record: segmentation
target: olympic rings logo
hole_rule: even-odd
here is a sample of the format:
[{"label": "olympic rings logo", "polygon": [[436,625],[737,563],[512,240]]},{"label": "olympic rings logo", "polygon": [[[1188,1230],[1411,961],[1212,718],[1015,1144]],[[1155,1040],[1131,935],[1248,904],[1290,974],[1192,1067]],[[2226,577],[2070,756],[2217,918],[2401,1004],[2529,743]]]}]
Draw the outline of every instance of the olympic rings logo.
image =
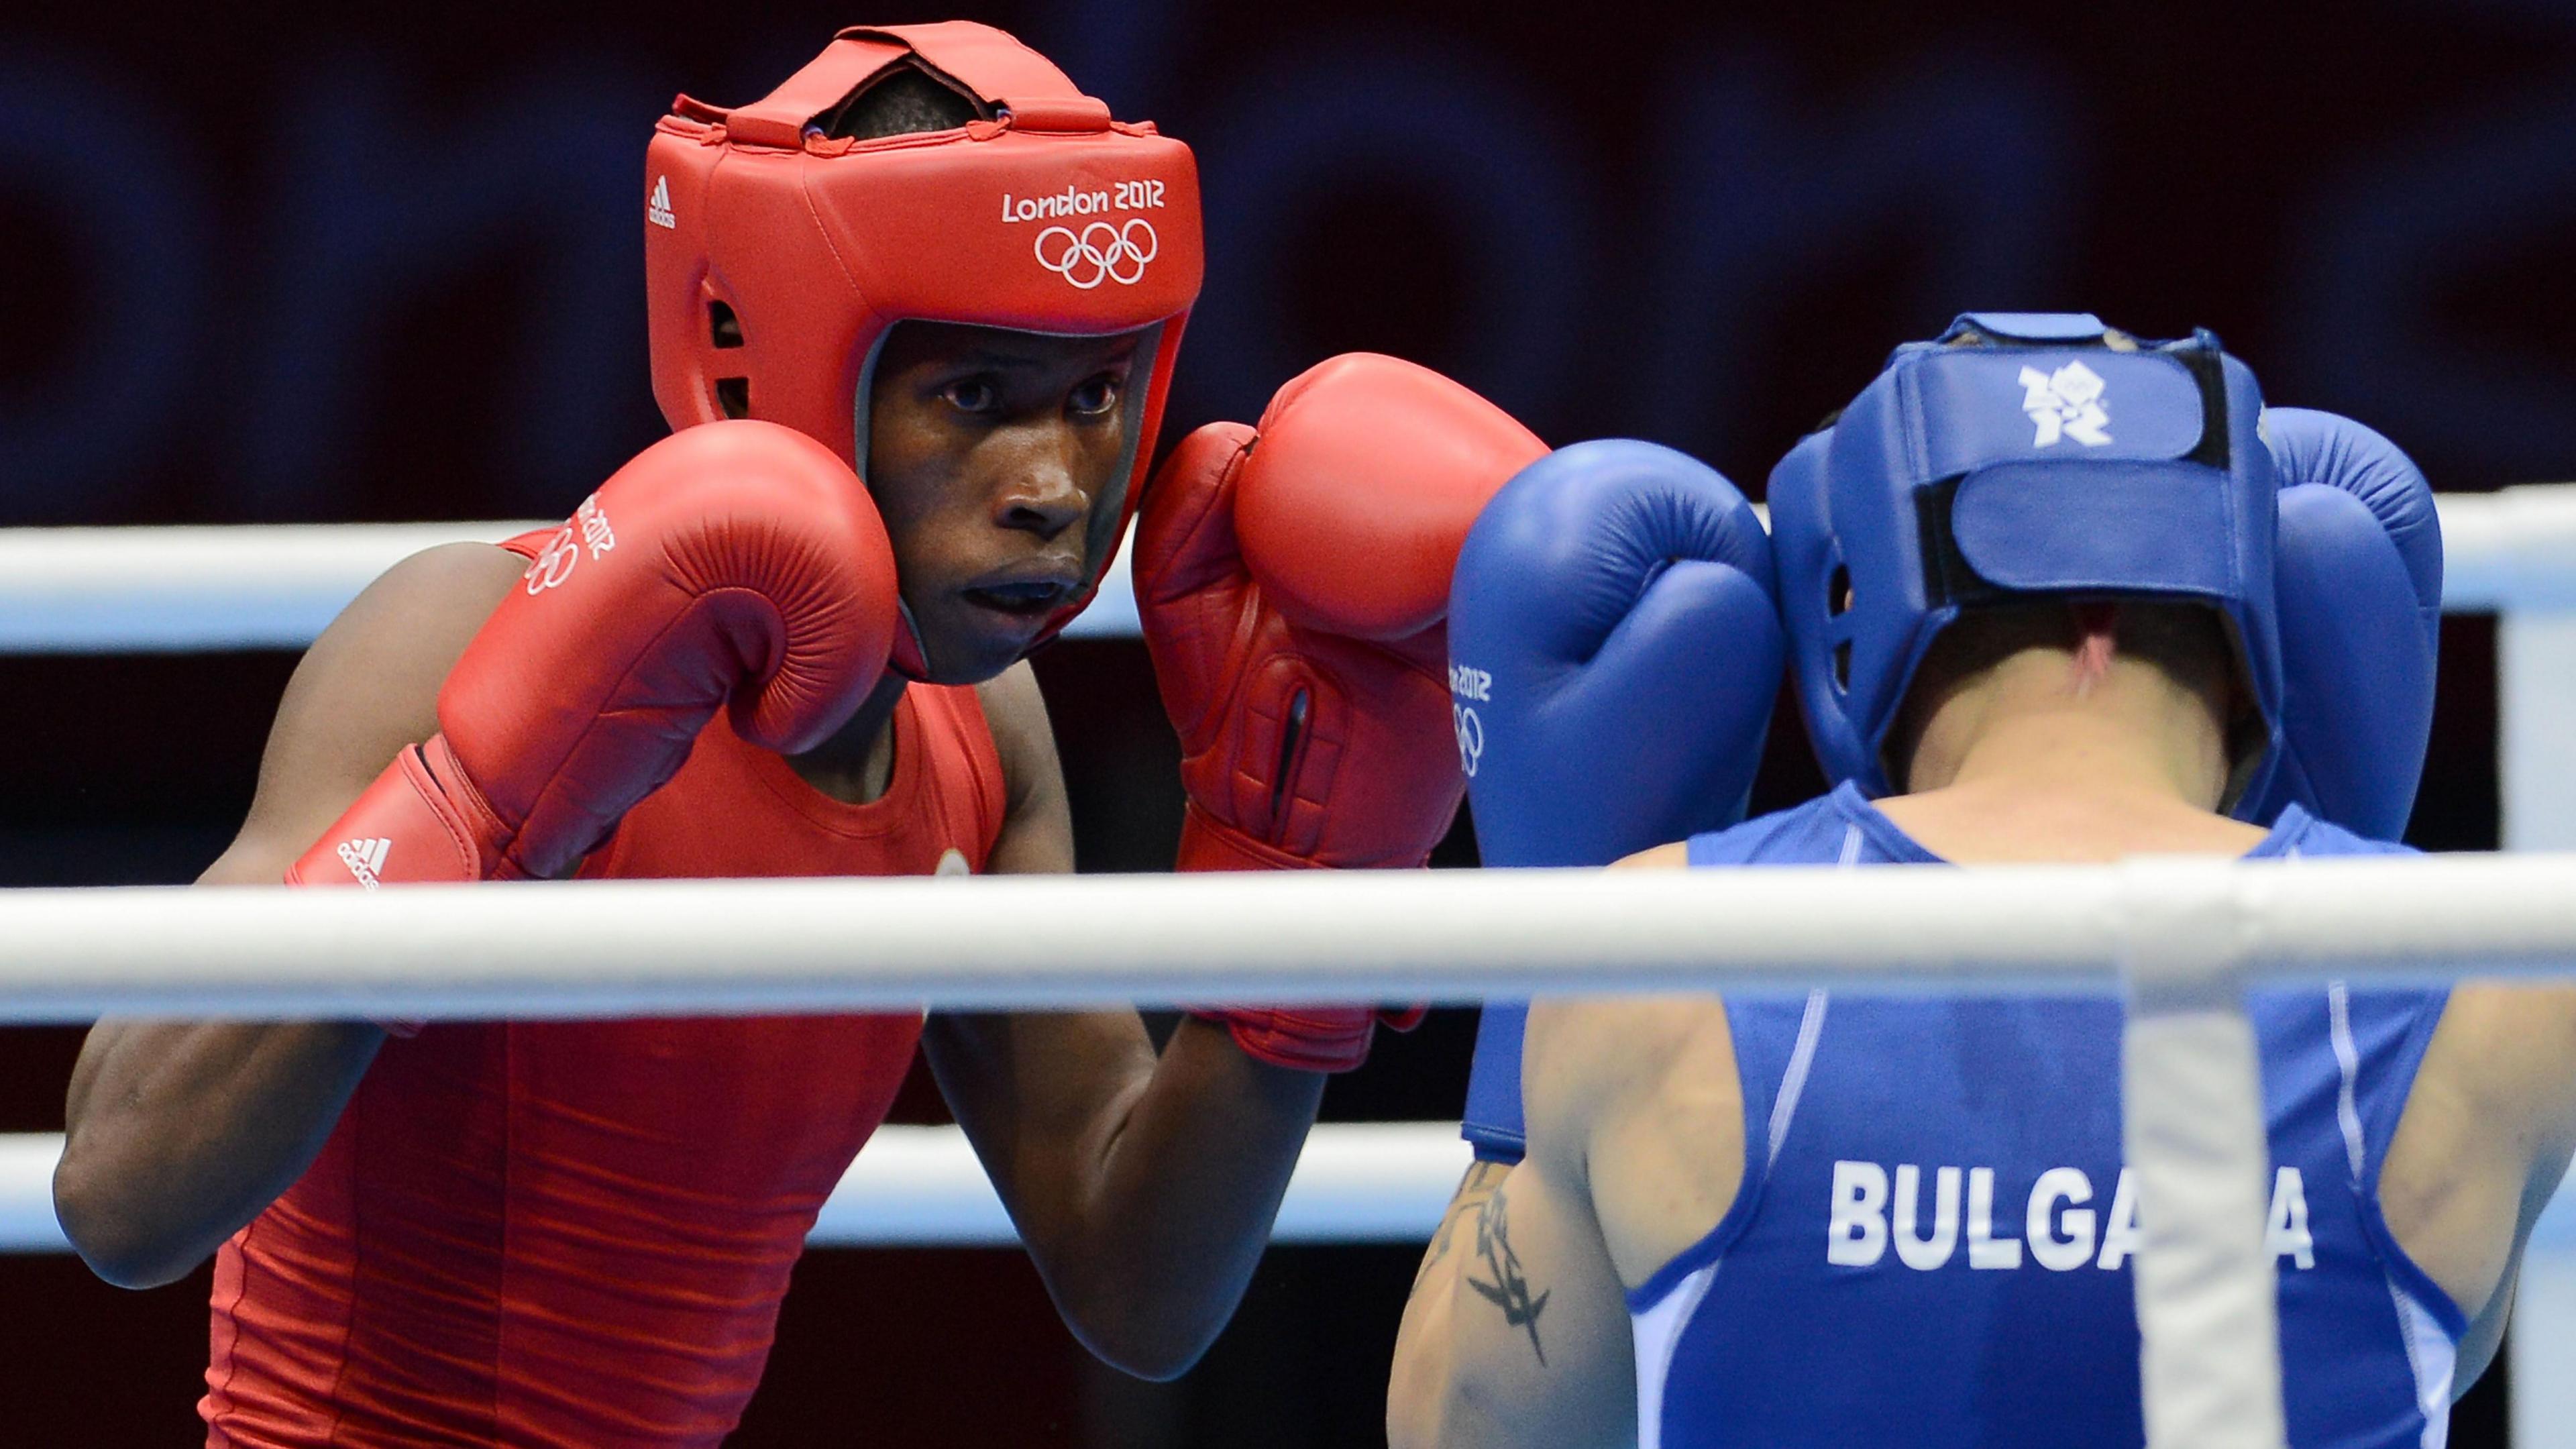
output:
[{"label": "olympic rings logo", "polygon": [[1050,226],[1035,236],[1034,253],[1041,266],[1062,276],[1073,288],[1089,291],[1110,280],[1131,286],[1141,281],[1146,265],[1159,254],[1159,238],[1153,227],[1143,218],[1132,218],[1119,227],[1104,221],[1088,223],[1078,234],[1068,226]]},{"label": "olympic rings logo", "polygon": [[526,592],[534,596],[563,582],[571,574],[582,553],[573,526],[567,525],[556,536],[531,562],[523,574]]},{"label": "olympic rings logo", "polygon": [[1479,716],[1473,708],[1453,703],[1453,720],[1464,775],[1475,778],[1485,745],[1484,731]]}]

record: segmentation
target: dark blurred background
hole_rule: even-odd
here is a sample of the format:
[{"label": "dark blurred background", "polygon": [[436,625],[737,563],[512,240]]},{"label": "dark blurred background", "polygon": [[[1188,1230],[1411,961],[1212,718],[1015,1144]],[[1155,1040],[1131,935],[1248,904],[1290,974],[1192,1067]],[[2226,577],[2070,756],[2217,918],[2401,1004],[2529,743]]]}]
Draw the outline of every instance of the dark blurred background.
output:
[{"label": "dark blurred background", "polygon": [[[1018,31],[1125,116],[1149,116],[1198,148],[1208,211],[1209,285],[1189,338],[1167,439],[1211,417],[1251,418],[1278,381],[1331,352],[1371,347],[1446,369],[1558,441],[1625,432],[1691,449],[1758,494],[1769,461],[1868,378],[1886,349],[1970,308],[2083,308],[2151,336],[2210,325],[2258,369],[2272,400],[2352,412],[2396,438],[2448,490],[2576,474],[2576,288],[2576,5],[2540,0],[2372,0],[2035,7],[1954,0],[1522,10],[1460,0],[1315,0],[1293,7],[1085,0],[950,9]],[[767,91],[844,24],[940,18],[812,4],[470,4],[14,8],[0,23],[0,525],[479,518],[559,514],[660,428],[646,385],[640,267],[643,141],[674,90],[736,104]],[[1199,1371],[1173,1386],[1138,1385],[1088,1363],[1014,1252],[818,1252],[801,1267],[770,1375],[737,1444],[1338,1445],[1371,1442],[1411,1249],[1275,1250],[1235,1325]],[[0,659],[0,885],[190,879],[229,838],[291,656]],[[0,1384],[21,1444],[190,1443],[205,1283],[134,1296],[99,1285],[71,1258],[0,1259]],[[1140,644],[1065,643],[1039,660],[1062,738],[1086,870],[1159,869],[1177,837],[1175,752]],[[2434,849],[2496,845],[2493,627],[2467,618],[2446,626],[2442,707],[2413,840]],[[1455,1116],[1473,1018],[1451,1012],[1333,1089],[1328,1117]],[[0,1131],[55,1130],[76,1032],[0,1034]],[[1792,803],[1817,785],[1791,714],[1780,717],[1756,808]],[[2460,1413],[2455,1446],[2501,1443],[2497,1372]],[[938,1120],[936,1094],[916,1081],[900,1118]],[[1440,860],[1473,861],[1462,829]]]}]

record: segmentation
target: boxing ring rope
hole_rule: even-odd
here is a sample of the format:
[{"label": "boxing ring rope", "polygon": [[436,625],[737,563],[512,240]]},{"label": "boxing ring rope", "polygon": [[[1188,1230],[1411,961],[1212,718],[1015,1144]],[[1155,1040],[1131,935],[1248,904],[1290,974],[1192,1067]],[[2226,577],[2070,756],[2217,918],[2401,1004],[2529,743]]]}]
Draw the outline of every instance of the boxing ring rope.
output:
[{"label": "boxing ring rope", "polygon": [[1707,873],[1558,870],[599,881],[296,891],[284,887],[19,889],[0,893],[0,1022],[84,1021],[111,1012],[242,1019],[366,1015],[485,1019],[945,1009],[1037,1009],[1216,1000],[1247,1004],[1360,999],[1463,1001],[1544,993],[1615,994],[1830,986],[1877,991],[2106,988],[2139,950],[2173,957],[2186,929],[2257,976],[2422,985],[2464,972],[2576,974],[2576,855],[2455,855],[2278,863],[2147,856],[2116,866],[1789,868]]},{"label": "boxing ring rope", "polygon": [[[370,581],[399,560],[429,547],[458,542],[496,542],[557,521],[523,520],[445,523],[262,525],[138,528],[0,528],[0,653],[181,652],[303,648]],[[1124,556],[1103,582],[1101,597],[1065,631],[1073,637],[1133,637],[1138,627]]]},{"label": "boxing ring rope", "polygon": [[[346,893],[132,891],[0,891],[0,1021],[81,1020],[106,1010],[254,1016],[358,1011],[427,1016],[832,1009],[917,1003],[1038,1006],[1161,1000],[1503,995],[1866,982],[1875,990],[2129,985],[2131,1086],[2160,1061],[2176,1091],[2220,1084],[2189,1111],[2130,1112],[2133,1166],[2262,1163],[2248,1036],[2226,1002],[2243,974],[2406,980],[2576,966],[2576,909],[2554,905],[2576,859],[2527,856],[2266,866],[2143,861],[2122,867],[1858,873],[1793,886],[1766,870],[1757,893],[1711,878],[1440,874],[1370,879],[640,883]],[[0,652],[158,652],[301,647],[368,581],[397,559],[439,542],[500,539],[541,523],[0,530]],[[2442,497],[2447,611],[2497,613],[2503,836],[2513,850],[2576,849],[2576,540],[2576,485]],[[2249,1198],[2207,1173],[2168,1182],[2164,1223],[2226,1249],[2198,1263],[2152,1220],[2138,1272],[2153,1443],[2278,1443],[2275,1363],[2267,1259],[2225,1245]],[[1282,1210],[1279,1241],[1417,1241],[1429,1232],[1465,1158],[1451,1123],[1319,1126]],[[1007,1243],[1010,1226],[956,1129],[885,1128],[815,1226],[815,1243]],[[2515,1443],[2576,1447],[2576,1379],[2556,1371],[2576,1349],[2576,1196],[2563,1192],[2533,1235],[2515,1322]],[[0,1137],[0,1248],[59,1249],[46,1186],[59,1137]],[[1133,636],[1135,608],[1120,566],[1073,635]],[[1040,962],[999,923],[1030,918],[1060,923]],[[847,960],[853,919],[869,921],[866,963]],[[724,904],[701,892],[758,892],[757,904]],[[2211,1283],[2238,1290],[2214,1308]]]},{"label": "boxing ring rope", "polygon": [[[1454,1123],[1320,1123],[1305,1145],[1272,1233],[1274,1243],[1328,1245],[1369,1243],[1420,1244],[1429,1237],[1471,1156]],[[1013,1247],[1019,1239],[983,1167],[960,1131],[947,1127],[889,1125],[879,1127],[822,1210],[806,1241],[817,1247]],[[60,1133],[0,1134],[0,1252],[69,1252],[52,1204],[51,1178],[63,1144]]]},{"label": "boxing ring rope", "polygon": [[[371,579],[407,555],[443,543],[498,540],[554,523],[546,520],[443,523],[0,529],[0,652],[162,652],[302,648]],[[2576,610],[2576,485],[2534,485],[2488,494],[2442,495],[2439,500],[2446,552],[2446,611],[2461,612]],[[1123,563],[1110,571],[1099,600],[1066,631],[1072,637],[1131,637],[1138,631],[1132,592]]]}]

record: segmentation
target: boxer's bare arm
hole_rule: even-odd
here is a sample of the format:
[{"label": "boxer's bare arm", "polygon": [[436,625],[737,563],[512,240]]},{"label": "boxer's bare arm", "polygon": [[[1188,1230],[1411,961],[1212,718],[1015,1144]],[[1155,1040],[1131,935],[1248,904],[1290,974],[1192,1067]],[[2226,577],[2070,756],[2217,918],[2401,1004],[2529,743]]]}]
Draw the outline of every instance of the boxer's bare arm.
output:
[{"label": "boxer's bare arm", "polygon": [[[1472,1391],[1478,1359],[1491,1348],[1474,1342],[1460,1319],[1468,1257],[1481,1258],[1494,1200],[1519,1165],[1478,1159],[1468,1168],[1432,1237],[1401,1318],[1388,1392],[1387,1431],[1390,1449],[1417,1449],[1467,1437],[1471,1422],[1512,1419],[1510,1409]],[[1510,1291],[1495,1265],[1479,1264],[1497,1289]]]},{"label": "boxer's bare arm", "polygon": [[[1069,1327],[1102,1359],[1140,1377],[1170,1378],[1194,1363],[1230,1317],[1268,1240],[1269,1229],[1322,1095],[1323,1076],[1263,1065],[1236,1048],[1222,1025],[1185,1017],[1159,1058],[1134,1011],[934,1016],[924,1033],[925,1051],[944,1093],[986,1166]],[[982,691],[1012,791],[1011,811],[991,863],[997,873],[1064,872],[1073,868],[1072,839],[1061,771],[1035,681],[1022,664]],[[1043,940],[1047,923],[1033,920],[1030,933]]]},{"label": "boxer's bare arm", "polygon": [[[364,1022],[244,1023],[111,1020],[94,1027],[75,1067],[66,1103],[66,1149],[53,1183],[58,1215],[73,1244],[102,1278],[129,1287],[153,1286],[181,1278],[297,1179],[312,1161],[384,1037]],[[469,639],[524,568],[524,559],[490,545],[459,544],[426,551],[392,568],[352,602],[306,653],[285,692],[264,754],[254,803],[234,843],[200,876],[199,885],[273,884],[402,748],[435,733],[438,686]]]},{"label": "boxer's bare arm", "polygon": [[1426,1254],[1401,1324],[1389,1389],[1387,1433],[1392,1449],[1536,1449],[1542,1446],[1627,1446],[1637,1438],[1634,1366],[1617,1231],[1605,1225],[1601,1198],[1605,1177],[1646,1191],[1625,1191],[1632,1218],[1641,1195],[1656,1217],[1649,1235],[1697,1220],[1688,1186],[1663,1170],[1682,1133],[1703,1128],[1702,1113],[1670,1113],[1666,1086],[1693,1035],[1668,1023],[1701,1002],[1540,1003],[1531,1012],[1523,1057],[1528,1156],[1514,1167],[1482,1162],[1470,1171]]},{"label": "boxer's bare arm", "polygon": [[2576,1140],[2576,988],[2468,983],[2457,988],[2428,1047],[2381,1171],[2379,1195],[2384,1215],[2398,1243],[2471,1320],[2459,1349],[2458,1384],[2475,1383],[2498,1346],[2512,1302],[2515,1270],[2531,1229],[2565,1174]]},{"label": "boxer's bare arm", "polygon": [[[1389,1391],[1388,1430],[1392,1449],[1633,1444],[1637,1435],[1635,1373],[1625,1293],[1706,1237],[1725,1216],[1742,1184],[1745,1123],[1732,1039],[1717,997],[1537,1002],[1527,1018],[1521,1075],[1528,1155],[1514,1168],[1484,1162],[1469,1171],[1427,1253],[1402,1321]],[[1677,842],[1628,856],[1615,869],[1686,867],[1687,849]]]},{"label": "boxer's bare arm", "polygon": [[1625,1302],[1578,1187],[1569,1187],[1551,1165],[1534,1157],[1506,1170],[1484,1163],[1486,1180],[1461,1196],[1430,1248],[1401,1325],[1389,1391],[1387,1433],[1391,1449],[1619,1449],[1635,1444],[1635,1402]]}]

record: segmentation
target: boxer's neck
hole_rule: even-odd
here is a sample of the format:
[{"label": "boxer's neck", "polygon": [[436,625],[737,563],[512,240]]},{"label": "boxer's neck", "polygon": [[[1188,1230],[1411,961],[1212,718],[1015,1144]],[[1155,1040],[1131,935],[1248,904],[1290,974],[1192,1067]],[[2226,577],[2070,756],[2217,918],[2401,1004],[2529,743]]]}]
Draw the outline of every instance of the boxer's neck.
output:
[{"label": "boxer's neck", "polygon": [[785,757],[791,768],[818,791],[846,803],[865,804],[880,798],[891,783],[894,761],[893,715],[905,691],[906,680],[889,671],[851,719],[837,732],[810,751]]},{"label": "boxer's neck", "polygon": [[2215,814],[2229,776],[2222,698],[2183,683],[2157,664],[2120,656],[2080,669],[2074,651],[2033,647],[1952,688],[1931,711],[1910,761],[1911,793],[1882,802],[1886,814],[1927,849],[1954,861],[2109,860],[2140,852],[2243,853],[2264,833]]}]

